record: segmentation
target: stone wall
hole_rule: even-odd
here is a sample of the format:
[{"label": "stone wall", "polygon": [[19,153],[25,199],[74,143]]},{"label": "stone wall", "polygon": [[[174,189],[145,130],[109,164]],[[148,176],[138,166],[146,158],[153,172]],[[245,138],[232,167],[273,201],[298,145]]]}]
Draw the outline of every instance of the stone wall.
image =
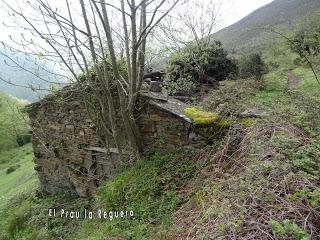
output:
[{"label": "stone wall", "polygon": [[[119,165],[119,161],[116,149],[110,149],[106,150],[101,143],[96,131],[95,125],[89,116],[79,93],[67,90],[58,93],[39,102],[29,105],[27,112],[29,113],[32,130],[32,141],[35,158],[35,168],[38,174],[40,181],[40,189],[49,193],[66,192],[74,192],[83,197],[94,194],[97,188],[102,182],[111,177]],[[163,107],[160,102],[156,102],[147,97],[142,97],[140,113],[137,122],[142,134],[143,145],[145,146],[145,150],[153,150],[157,147],[172,149],[180,145],[188,145],[192,139],[189,138],[191,124],[187,121],[173,112]]]}]

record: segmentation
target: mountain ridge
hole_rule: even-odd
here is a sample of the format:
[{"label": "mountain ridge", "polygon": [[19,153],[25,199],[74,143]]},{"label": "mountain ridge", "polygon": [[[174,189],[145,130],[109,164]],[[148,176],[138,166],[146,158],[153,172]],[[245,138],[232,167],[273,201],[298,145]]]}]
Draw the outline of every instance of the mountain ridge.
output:
[{"label": "mountain ridge", "polygon": [[263,50],[269,46],[271,39],[275,39],[274,33],[266,30],[266,28],[278,28],[284,31],[290,30],[303,18],[315,19],[320,13],[320,0],[307,0],[303,1],[297,0],[275,0],[270,3],[263,6],[254,11],[237,22],[217,32],[212,35],[214,39],[221,41],[229,51],[242,52],[249,52],[253,49],[258,50]]},{"label": "mountain ridge", "polygon": [[53,72],[58,73],[59,69],[55,69],[53,65],[43,60],[34,58],[30,56],[26,55],[21,52],[14,52],[8,48],[4,48],[0,46],[0,91],[23,100],[26,100],[30,102],[34,102],[37,101],[47,94],[52,84],[61,84],[66,83],[64,79],[60,80],[55,78]]}]

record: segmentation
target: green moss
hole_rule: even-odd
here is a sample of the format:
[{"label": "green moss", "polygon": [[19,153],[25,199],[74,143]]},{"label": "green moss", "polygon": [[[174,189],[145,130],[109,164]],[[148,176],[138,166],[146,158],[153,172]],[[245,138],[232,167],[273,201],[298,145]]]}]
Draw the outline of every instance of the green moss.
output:
[{"label": "green moss", "polygon": [[255,121],[253,118],[243,118],[239,120],[239,123],[244,126],[247,127],[249,127],[253,125]]},{"label": "green moss", "polygon": [[192,108],[187,108],[183,111],[185,115],[192,119],[194,125],[208,125],[212,123],[216,122],[219,120],[219,116],[216,114],[212,112],[207,112],[199,109],[195,107],[190,107]]},{"label": "green moss", "polygon": [[229,127],[235,122],[231,119],[224,119],[219,121],[218,121],[217,125],[220,127]]}]

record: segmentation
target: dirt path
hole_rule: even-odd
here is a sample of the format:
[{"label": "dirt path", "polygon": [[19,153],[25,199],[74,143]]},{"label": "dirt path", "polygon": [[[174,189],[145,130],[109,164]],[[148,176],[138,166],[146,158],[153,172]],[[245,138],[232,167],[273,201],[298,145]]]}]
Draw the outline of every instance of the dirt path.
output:
[{"label": "dirt path", "polygon": [[301,79],[300,77],[296,75],[291,71],[290,70],[287,74],[288,78],[287,87],[288,90],[293,90],[297,87],[299,82]]}]

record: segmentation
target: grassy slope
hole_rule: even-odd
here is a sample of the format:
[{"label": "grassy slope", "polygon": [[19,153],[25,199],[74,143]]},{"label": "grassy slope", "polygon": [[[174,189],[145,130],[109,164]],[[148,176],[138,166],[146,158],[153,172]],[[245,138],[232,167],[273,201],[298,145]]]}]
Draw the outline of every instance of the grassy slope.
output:
[{"label": "grassy slope", "polygon": [[[193,227],[180,223],[184,220],[176,217],[176,225],[172,230],[178,238],[197,237],[218,239],[227,237],[239,239],[248,237],[256,239],[317,239],[320,233],[320,228],[318,220],[320,215],[320,124],[320,95],[319,86],[312,75],[310,70],[300,67],[294,70],[302,79],[297,89],[292,92],[284,92],[287,79],[281,68],[274,70],[267,75],[265,89],[250,91],[246,85],[243,92],[240,85],[226,91],[237,98],[222,96],[215,92],[208,101],[221,97],[228,101],[229,112],[239,112],[249,108],[257,108],[266,111],[269,115],[261,119],[246,122],[247,128],[242,132],[238,130],[229,134],[223,144],[221,150],[210,156],[213,165],[215,170],[209,173],[206,181],[198,192],[202,197],[198,200],[199,204],[190,211],[190,205],[195,204],[196,200],[192,200],[179,210],[179,215],[184,216],[184,212],[188,211],[191,216],[189,222]],[[210,103],[208,108],[215,109]]]},{"label": "grassy slope", "polygon": [[[11,215],[10,209],[13,209],[11,205],[19,198],[34,192],[38,182],[34,169],[32,149],[31,143],[17,148],[16,133],[26,133],[27,129],[27,125],[23,115],[20,111],[21,108],[25,103],[0,92],[0,229],[4,229],[8,219],[9,214]],[[7,172],[10,168],[16,169],[8,174]],[[2,239],[1,234],[0,239]]]},{"label": "grassy slope", "polygon": [[[181,239],[199,237],[205,239],[210,236],[216,238],[230,236],[245,237],[254,236],[258,239],[267,239],[271,237],[282,239],[316,239],[314,235],[320,233],[317,217],[320,211],[319,164],[320,155],[319,122],[320,118],[317,109],[320,98],[318,87],[308,69],[300,67],[293,71],[303,77],[297,90],[292,92],[284,92],[287,78],[281,69],[274,70],[266,76],[266,86],[262,89],[249,88],[246,83],[227,85],[225,89],[214,93],[207,100],[206,108],[215,109],[218,98],[223,97],[228,103],[224,109],[229,112],[240,111],[252,107],[262,109],[270,115],[262,119],[242,119],[237,126],[211,148],[195,153],[180,151],[173,153],[162,153],[135,163],[132,167],[125,170],[101,187],[95,199],[89,200],[81,200],[68,196],[39,197],[32,195],[17,199],[19,207],[12,207],[11,211],[15,213],[14,217],[10,217],[4,226],[4,239],[18,239],[23,236],[27,239],[56,239],[60,237],[67,239],[119,239]],[[58,218],[50,219],[46,216],[47,209],[53,206],[61,206],[72,209],[134,210],[135,215],[134,219],[102,220],[67,220]],[[13,228],[17,223],[24,222],[17,228]]]},{"label": "grassy slope", "polygon": [[193,157],[194,153],[191,151],[184,151],[180,150],[172,154],[163,154],[154,156],[149,160],[136,163],[133,168],[126,170],[115,178],[115,180],[108,182],[98,193],[96,205],[108,211],[125,209],[134,211],[134,219],[106,220],[102,223],[99,221],[88,221],[83,223],[81,231],[77,238],[84,239],[101,239],[105,236],[113,237],[122,236],[126,239],[135,238],[133,239],[158,238],[165,235],[171,223],[171,213],[187,199],[187,196],[180,191],[185,187],[189,180],[193,178],[195,174],[195,170],[198,164]]},{"label": "grassy slope", "polygon": [[20,108],[26,103],[20,101],[5,94],[0,91],[0,151],[6,150],[17,146],[16,137],[16,133],[26,133],[27,129],[27,125],[24,119],[24,115],[20,113]]},{"label": "grassy slope", "polygon": [[[33,190],[36,182],[32,169],[30,145],[1,154],[1,176],[0,181],[5,187],[1,187],[1,193],[7,196],[0,208],[0,219],[1,239],[85,239],[191,239],[196,237],[220,239],[229,238],[253,237],[257,239],[307,239],[320,233],[320,227],[318,221],[320,214],[320,165],[319,112],[320,100],[319,87],[315,81],[310,70],[302,67],[294,67],[291,63],[294,57],[286,54],[279,61],[280,66],[265,76],[265,87],[260,89],[253,87],[251,81],[230,82],[221,90],[213,92],[203,104],[205,108],[215,111],[219,103],[224,103],[224,114],[233,116],[247,108],[256,108],[266,111],[269,115],[261,119],[243,118],[226,119],[225,124],[234,123],[224,138],[217,138],[213,146],[198,153],[178,150],[172,153],[160,153],[135,163],[104,184],[100,189],[95,199],[85,200],[66,195],[46,196],[36,196]],[[73,220],[47,217],[47,209],[54,206],[69,209],[76,209],[133,210],[135,217],[131,219],[95,220]],[[286,73],[290,69],[302,78],[295,92],[285,92],[287,78]],[[4,175],[4,169],[14,162],[20,162],[22,167],[9,175]],[[21,188],[23,193],[17,194],[16,190]],[[10,163],[2,159],[11,159]],[[11,193],[16,196],[10,198]]]},{"label": "grassy slope", "polygon": [[[33,161],[33,157],[31,143],[24,146],[6,151],[0,152],[0,200],[0,209],[3,209],[8,202],[14,197],[18,195],[23,194],[33,189],[37,182],[37,178],[33,169],[34,166]],[[16,166],[21,165],[16,170],[9,174],[5,173],[9,166]]]},{"label": "grassy slope", "polygon": [[[9,206],[10,212],[15,214],[2,225],[4,230],[2,234],[2,239],[18,239],[23,236],[27,239],[57,239],[61,237],[64,239],[104,239],[102,238],[111,239],[121,235],[125,239],[155,239],[165,235],[171,223],[171,214],[182,204],[187,201],[188,197],[184,190],[189,181],[195,177],[196,169],[199,165],[193,151],[184,151],[178,150],[172,153],[161,153],[137,162],[131,167],[123,171],[112,180],[107,182],[99,191],[96,198],[93,201],[89,200],[83,200],[69,196],[62,195],[37,197],[33,194],[23,196],[17,199],[17,206]],[[75,220],[47,217],[47,209],[54,206],[69,209],[79,209],[82,213],[84,208],[92,210],[96,212],[98,208],[106,211],[123,210],[134,211],[134,218],[113,219],[111,222],[109,219],[101,220],[96,219],[90,220]],[[5,219],[8,215],[6,212],[1,219]],[[20,223],[17,228],[11,227],[18,223]]]}]

